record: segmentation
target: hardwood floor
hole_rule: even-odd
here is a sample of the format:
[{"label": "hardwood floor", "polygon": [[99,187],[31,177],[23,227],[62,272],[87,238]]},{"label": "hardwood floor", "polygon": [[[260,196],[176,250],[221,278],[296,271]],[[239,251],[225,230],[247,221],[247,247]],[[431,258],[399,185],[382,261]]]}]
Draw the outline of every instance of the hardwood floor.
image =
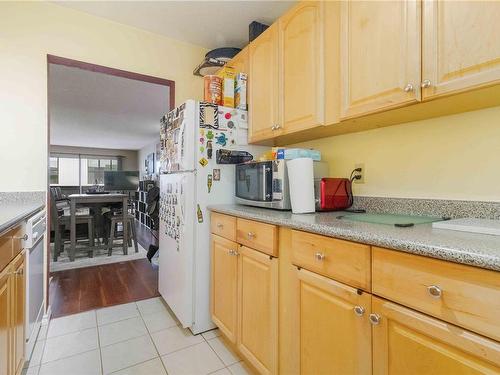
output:
[{"label": "hardwood floor", "polygon": [[147,259],[140,259],[131,261],[55,272],[51,274],[52,280],[50,284],[49,295],[53,318],[103,307],[126,303],[159,296],[158,287],[158,270],[153,268]]}]

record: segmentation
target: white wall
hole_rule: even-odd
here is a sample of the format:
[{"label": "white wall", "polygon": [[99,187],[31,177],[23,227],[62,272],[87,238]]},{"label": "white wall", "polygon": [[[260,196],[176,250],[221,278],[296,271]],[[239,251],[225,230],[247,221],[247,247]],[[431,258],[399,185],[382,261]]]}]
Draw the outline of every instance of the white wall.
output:
[{"label": "white wall", "polygon": [[[159,144],[159,138],[158,136],[158,141],[156,141],[143,147],[143,148],[138,151],[137,161],[138,163],[138,168],[140,172],[140,178],[142,179],[145,174],[146,174],[145,161],[146,158],[149,154],[154,153],[156,158],[156,146],[158,142]],[[158,171],[158,164],[155,158],[155,170]]]},{"label": "white wall", "polygon": [[206,52],[204,48],[175,40],[46,2],[0,2],[0,131],[0,191],[45,191],[47,186],[47,54],[55,55],[101,65],[173,80],[176,82],[176,102],[180,103],[189,98],[200,99],[203,94],[203,83],[201,78],[192,75],[193,69],[202,59]]},{"label": "white wall", "polygon": [[296,145],[300,147],[312,147],[321,150],[323,160],[329,162],[331,176],[347,178],[357,163],[365,163],[365,184],[353,184],[354,195],[389,197],[500,201],[500,175],[499,171],[500,159],[500,106],[486,109],[447,116],[361,132],[326,138]]}]

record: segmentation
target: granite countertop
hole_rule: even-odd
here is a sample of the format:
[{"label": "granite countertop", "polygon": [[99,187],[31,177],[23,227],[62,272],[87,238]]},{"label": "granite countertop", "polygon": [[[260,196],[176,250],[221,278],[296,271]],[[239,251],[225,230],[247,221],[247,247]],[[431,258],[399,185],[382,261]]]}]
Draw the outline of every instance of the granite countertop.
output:
[{"label": "granite countertop", "polygon": [[335,212],[293,215],[290,211],[281,211],[238,205],[214,205],[207,208],[212,211],[263,222],[333,237],[402,251],[415,254],[493,270],[500,271],[500,236],[477,234],[440,229],[434,229],[431,224],[422,224],[407,228],[398,228],[393,226],[336,219],[344,212]]},{"label": "granite countertop", "polygon": [[45,206],[44,195],[42,195],[37,192],[37,194],[0,193],[0,233],[2,233],[17,225],[21,221],[31,216]]}]

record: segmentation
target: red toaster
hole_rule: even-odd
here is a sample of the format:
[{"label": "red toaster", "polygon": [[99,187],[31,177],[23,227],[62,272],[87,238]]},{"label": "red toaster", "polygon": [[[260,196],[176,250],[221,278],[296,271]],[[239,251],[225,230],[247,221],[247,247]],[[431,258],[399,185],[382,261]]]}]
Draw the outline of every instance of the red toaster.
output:
[{"label": "red toaster", "polygon": [[353,202],[351,181],[346,178],[323,178],[315,180],[315,189],[316,211],[337,211],[344,210],[350,207]]}]

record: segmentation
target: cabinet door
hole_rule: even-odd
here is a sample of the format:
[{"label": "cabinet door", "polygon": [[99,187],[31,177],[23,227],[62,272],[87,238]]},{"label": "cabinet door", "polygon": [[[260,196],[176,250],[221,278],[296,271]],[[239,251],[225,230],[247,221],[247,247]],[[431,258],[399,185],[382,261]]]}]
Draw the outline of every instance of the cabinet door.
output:
[{"label": "cabinet door", "polygon": [[233,242],[216,235],[211,235],[211,311],[212,319],[229,341],[236,343],[237,312],[237,270],[238,266],[237,257],[237,244]]},{"label": "cabinet door", "polygon": [[384,110],[418,101],[420,97],[420,73],[421,65],[420,42],[420,4],[419,0],[385,1],[351,1],[342,1],[341,8],[341,53],[342,101],[341,118],[350,118]]},{"label": "cabinet door", "polygon": [[248,74],[248,51],[249,47],[248,46],[244,48],[228,63],[229,66],[234,68],[236,74],[243,72]]},{"label": "cabinet door", "polygon": [[277,25],[273,24],[263,33],[249,45],[249,66],[248,89],[249,111],[249,136],[250,142],[269,139],[280,134],[281,130],[277,129],[279,112],[278,107],[278,40]]},{"label": "cabinet door", "polygon": [[12,337],[12,353],[14,374],[20,374],[24,363],[25,325],[24,326],[25,318],[25,261],[24,250],[18,256],[12,263],[12,269],[13,273],[11,277],[12,291],[12,307],[11,311]]},{"label": "cabinet door", "polygon": [[423,2],[423,84],[427,82],[428,87],[423,87],[422,94],[424,99],[483,86],[500,82],[500,43],[499,39],[500,31],[500,1],[446,1],[428,0]]},{"label": "cabinet door", "polygon": [[9,275],[12,267],[8,266],[0,273],[0,374],[4,375],[9,373],[10,351],[10,311],[11,307],[10,298],[10,290]]},{"label": "cabinet door", "polygon": [[324,77],[322,68],[324,51],[323,50],[323,32],[324,6],[323,2],[306,1],[300,3],[279,19],[279,39],[280,59],[279,66],[281,81],[280,93],[281,105],[281,124],[284,129],[284,133],[289,133],[323,124],[324,112],[324,97],[322,93],[324,85]]},{"label": "cabinet door", "polygon": [[278,323],[278,259],[241,245],[239,253],[239,267],[238,280],[239,296],[238,307],[239,313],[238,348],[244,357],[262,374],[277,374],[278,349],[277,345]]},{"label": "cabinet door", "polygon": [[500,374],[500,343],[414,311],[379,298],[373,297],[372,310],[378,324],[373,326],[373,369],[375,375],[398,374],[410,375],[479,374]]},{"label": "cabinet door", "polygon": [[370,374],[372,367],[371,338],[371,329],[368,317],[370,313],[371,295],[362,291],[360,295],[356,289],[300,268],[297,272],[299,280],[299,306],[300,338],[300,373],[304,375],[329,374]]}]

